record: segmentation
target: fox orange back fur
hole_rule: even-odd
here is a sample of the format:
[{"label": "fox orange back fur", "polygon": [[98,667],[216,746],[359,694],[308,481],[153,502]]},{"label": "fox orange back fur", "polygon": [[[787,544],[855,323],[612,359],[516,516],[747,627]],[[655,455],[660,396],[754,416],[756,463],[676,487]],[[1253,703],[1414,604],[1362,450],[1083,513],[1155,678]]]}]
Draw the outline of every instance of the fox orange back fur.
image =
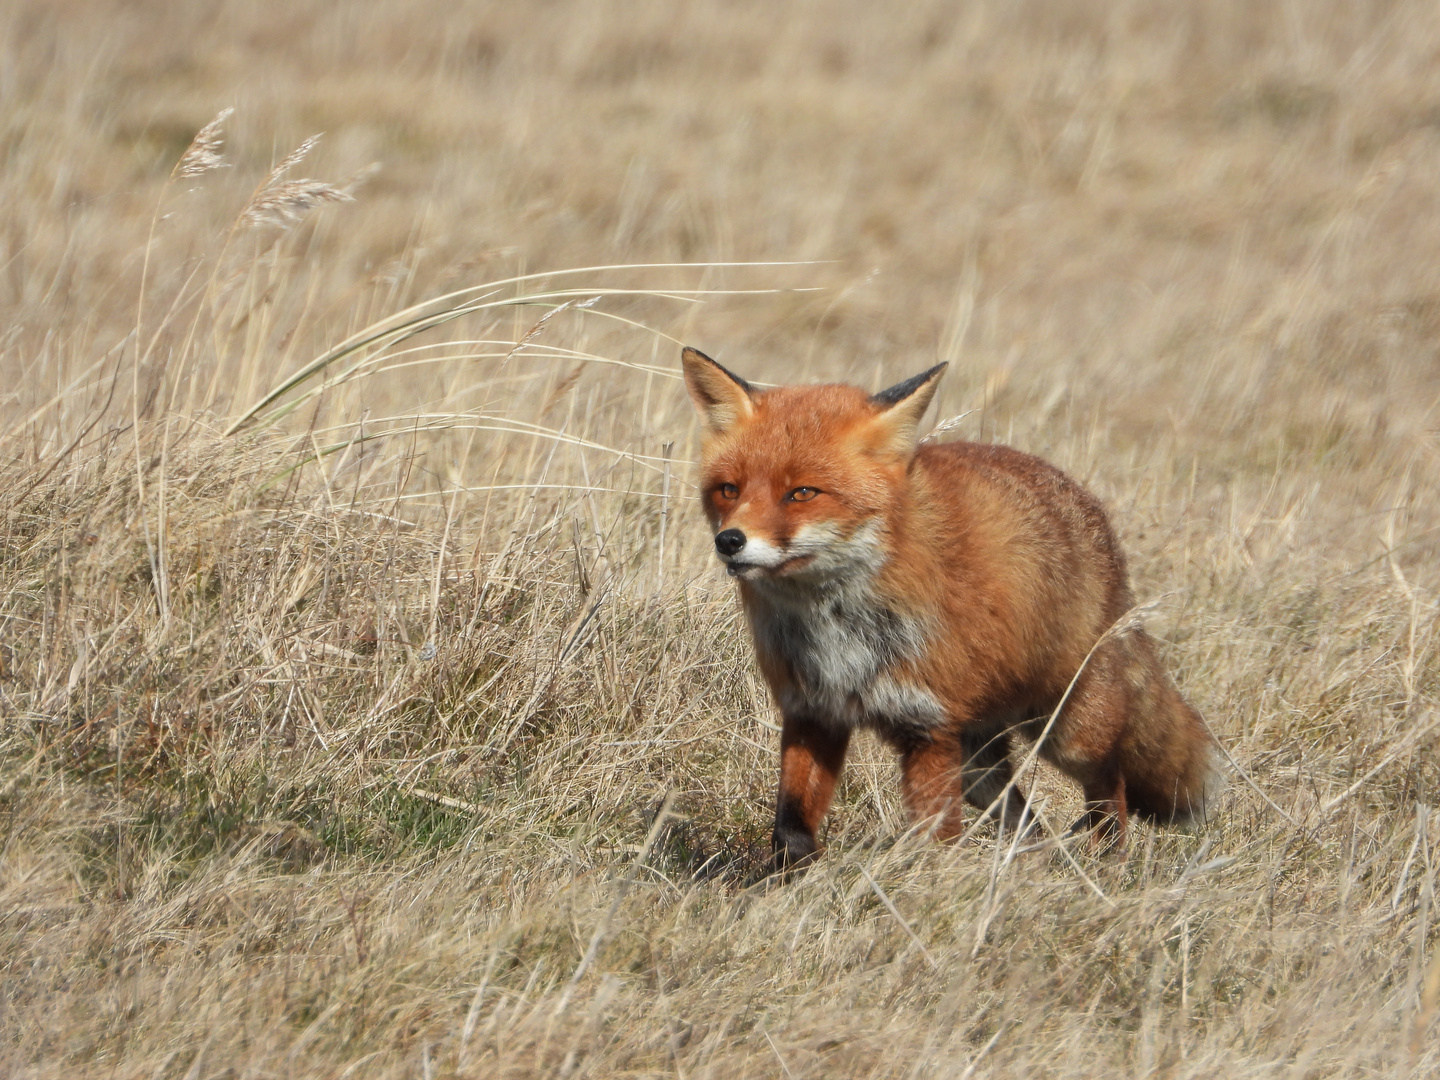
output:
[{"label": "fox orange back fur", "polygon": [[872,728],[901,754],[903,803],[914,822],[929,822],[942,839],[961,832],[963,801],[993,813],[1005,828],[1028,822],[1028,807],[1011,774],[1010,737],[1038,738],[1059,706],[1039,753],[1081,785],[1087,809],[1083,824],[1122,842],[1128,812],[1170,822],[1204,814],[1219,780],[1214,739],[1160,665],[1152,638],[1126,621],[1133,604],[1123,556],[1100,502],[1058,469],[1033,456],[1003,446],[962,442],[916,446],[916,428],[936,389],[944,364],[874,395],[843,384],[756,389],[696,350],[682,353],[686,383],[705,426],[701,491],[718,554],[738,583],[760,665],[783,717],[780,778],[773,843],[777,865],[794,866],[811,861],[853,730]]}]

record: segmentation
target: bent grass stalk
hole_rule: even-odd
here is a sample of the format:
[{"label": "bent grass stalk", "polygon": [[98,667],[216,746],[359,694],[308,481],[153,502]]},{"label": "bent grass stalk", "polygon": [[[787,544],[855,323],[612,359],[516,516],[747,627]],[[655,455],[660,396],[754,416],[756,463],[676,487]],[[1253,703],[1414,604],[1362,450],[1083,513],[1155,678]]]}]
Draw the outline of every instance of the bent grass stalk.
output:
[{"label": "bent grass stalk", "polygon": [[[809,289],[629,289],[610,287],[555,290],[496,300],[490,299],[505,285],[571,273],[596,272],[617,267],[597,267],[530,275],[489,283],[438,297],[373,323],[303,366],[242,412],[222,433],[230,437],[255,419],[257,414],[338,361],[372,346],[378,355],[407,338],[455,320],[479,312],[534,306],[574,306],[580,310],[588,310],[573,302],[594,297],[655,298],[694,303],[712,296],[755,296],[817,290]],[[290,402],[266,416],[263,423],[271,425],[295,409],[300,402]],[[374,354],[365,357],[341,378],[361,371],[377,358]],[[459,304],[445,306],[452,298],[477,292],[481,295]],[[696,266],[718,265],[753,266],[773,264],[689,264]],[[515,344],[516,351],[525,344],[523,340]]]}]

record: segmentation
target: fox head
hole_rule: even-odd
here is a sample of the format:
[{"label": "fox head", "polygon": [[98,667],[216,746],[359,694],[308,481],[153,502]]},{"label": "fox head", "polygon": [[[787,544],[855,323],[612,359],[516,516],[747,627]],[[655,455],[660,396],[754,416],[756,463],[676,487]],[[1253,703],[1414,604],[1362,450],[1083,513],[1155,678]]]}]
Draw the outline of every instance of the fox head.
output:
[{"label": "fox head", "polygon": [[906,495],[908,469],[915,450],[915,431],[947,365],[941,364],[874,395],[848,385],[820,385],[757,389],[695,349],[685,348],[682,355],[686,384],[704,425],[701,490],[705,512],[715,532],[715,549],[731,575],[757,584],[787,580],[811,582],[868,567],[873,570],[886,559],[889,526]]}]

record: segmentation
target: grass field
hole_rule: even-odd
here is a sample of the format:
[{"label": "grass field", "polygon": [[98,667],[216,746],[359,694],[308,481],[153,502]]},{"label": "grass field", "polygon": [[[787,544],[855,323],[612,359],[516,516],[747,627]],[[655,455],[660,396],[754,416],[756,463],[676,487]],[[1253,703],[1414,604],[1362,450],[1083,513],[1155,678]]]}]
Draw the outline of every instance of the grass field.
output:
[{"label": "grass field", "polygon": [[[1426,1077],[1440,1073],[1437,589],[1440,570],[1440,14],[1421,0],[939,3],[527,3],[13,0],[0,9],[0,1075],[17,1077],[1174,1077]],[[1091,486],[1110,507],[1167,663],[1234,759],[1219,813],[1192,832],[1136,830],[1126,859],[1072,846],[1021,855],[984,834],[944,847],[907,833],[890,754],[860,739],[813,871],[783,887],[765,882],[778,721],[692,496],[698,431],[678,377],[681,341],[764,383],[841,378],[875,389],[948,359],[935,420],[961,417],[944,437],[1000,441],[1046,456]],[[1077,791],[1045,771],[1029,778],[1047,820],[1076,815]]]}]

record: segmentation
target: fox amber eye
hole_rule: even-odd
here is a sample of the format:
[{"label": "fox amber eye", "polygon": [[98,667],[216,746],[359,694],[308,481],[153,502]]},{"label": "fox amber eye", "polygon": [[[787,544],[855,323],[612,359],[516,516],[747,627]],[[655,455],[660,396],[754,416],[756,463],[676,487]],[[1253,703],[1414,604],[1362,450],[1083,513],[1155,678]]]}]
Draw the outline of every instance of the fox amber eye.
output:
[{"label": "fox amber eye", "polygon": [[808,501],[820,493],[820,490],[810,487],[800,487],[789,493],[788,498],[791,501],[801,502]]},{"label": "fox amber eye", "polygon": [[721,485],[718,490],[722,497],[728,500],[733,500],[739,497],[739,488],[733,484],[726,483]]}]

